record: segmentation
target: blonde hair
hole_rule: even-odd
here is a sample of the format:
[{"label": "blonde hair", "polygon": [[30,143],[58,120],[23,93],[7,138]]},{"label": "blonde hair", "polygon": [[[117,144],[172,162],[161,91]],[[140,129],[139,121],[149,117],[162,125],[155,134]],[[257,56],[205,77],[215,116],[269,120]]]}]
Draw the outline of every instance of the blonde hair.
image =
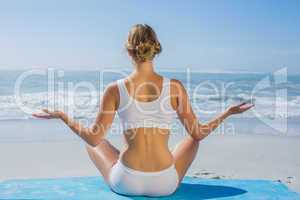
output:
[{"label": "blonde hair", "polygon": [[151,60],[158,54],[162,51],[162,48],[160,43],[155,32],[154,31],[149,25],[145,24],[138,24],[134,26],[133,26],[129,33],[127,41],[125,45],[126,48],[137,62],[143,62]]}]

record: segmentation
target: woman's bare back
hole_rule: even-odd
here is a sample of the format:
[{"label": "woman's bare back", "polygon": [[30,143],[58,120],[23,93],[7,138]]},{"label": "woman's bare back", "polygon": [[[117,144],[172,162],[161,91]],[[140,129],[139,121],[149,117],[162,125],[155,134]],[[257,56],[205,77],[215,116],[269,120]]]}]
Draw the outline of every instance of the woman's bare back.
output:
[{"label": "woman's bare back", "polygon": [[[173,156],[168,147],[168,141],[170,132],[169,129],[151,128],[136,128],[124,131],[124,136],[127,146],[124,152],[122,152],[121,157],[123,163],[133,169],[144,171],[159,171],[168,167],[174,163]],[[129,77],[125,83],[127,91],[132,98],[137,102],[150,103],[158,99],[161,94],[163,85],[163,77],[157,74],[154,74],[146,79],[143,77],[137,77],[133,76]]]}]

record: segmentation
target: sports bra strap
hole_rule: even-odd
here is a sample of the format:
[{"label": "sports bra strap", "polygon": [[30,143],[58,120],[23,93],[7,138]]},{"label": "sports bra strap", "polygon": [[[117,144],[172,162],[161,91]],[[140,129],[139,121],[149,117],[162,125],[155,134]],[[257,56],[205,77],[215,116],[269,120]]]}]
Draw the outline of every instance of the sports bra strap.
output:
[{"label": "sports bra strap", "polygon": [[[131,97],[126,87],[125,83],[125,79],[119,79],[118,81],[117,79],[118,89],[119,87],[120,97],[121,97],[125,100],[124,98],[129,99],[134,97]],[[169,96],[170,94],[170,79],[165,77],[163,77],[163,82],[161,92],[158,98],[163,98],[165,96]],[[149,102],[144,102],[147,103],[151,103],[151,101]],[[142,101],[141,103],[143,103]]]},{"label": "sports bra strap", "polygon": [[170,79],[163,77],[163,83],[161,93],[158,98],[152,101],[148,102],[140,102],[131,97],[125,85],[125,79],[121,79],[117,81],[118,89],[119,87],[120,100],[120,104],[118,110],[118,114],[124,130],[131,128],[146,127],[169,128],[173,118],[176,113],[173,109],[170,102]]},{"label": "sports bra strap", "polygon": [[120,79],[116,81],[118,82],[117,83],[119,90],[120,96],[124,97],[127,96],[127,92],[125,84],[125,79]]}]

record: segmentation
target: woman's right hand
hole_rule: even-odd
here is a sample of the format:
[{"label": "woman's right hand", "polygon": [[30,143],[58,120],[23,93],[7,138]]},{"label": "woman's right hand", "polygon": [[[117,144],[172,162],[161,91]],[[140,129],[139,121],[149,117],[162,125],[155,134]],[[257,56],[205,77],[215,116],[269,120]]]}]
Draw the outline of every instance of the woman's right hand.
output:
[{"label": "woman's right hand", "polygon": [[47,109],[43,109],[41,110],[45,113],[34,113],[31,115],[38,118],[47,119],[57,119],[61,118],[64,113],[60,111],[50,111]]}]

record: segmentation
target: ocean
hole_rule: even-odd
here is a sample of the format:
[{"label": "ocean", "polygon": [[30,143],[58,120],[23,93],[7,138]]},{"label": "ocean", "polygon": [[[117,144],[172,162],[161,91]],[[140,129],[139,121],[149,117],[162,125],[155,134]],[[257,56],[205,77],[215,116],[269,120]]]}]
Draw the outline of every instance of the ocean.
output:
[{"label": "ocean", "polygon": [[[205,122],[217,115],[231,105],[246,101],[254,103],[255,107],[250,111],[241,115],[235,115],[229,120],[219,129],[219,134],[266,134],[290,136],[300,136],[300,75],[289,74],[285,68],[272,73],[209,73],[197,72],[192,70],[180,71],[159,71],[163,76],[180,80],[185,86],[188,92],[194,110],[201,122]],[[0,71],[0,123],[29,123],[36,119],[31,116],[32,112],[36,112],[45,107],[52,109],[62,109],[77,120],[92,122],[95,117],[98,109],[99,101],[105,86],[111,82],[124,77],[131,72],[127,70],[111,70],[107,69],[99,70],[61,70],[49,68],[51,69],[42,69],[17,71],[5,70]],[[180,124],[178,120],[174,120],[176,125]],[[117,118],[114,123],[119,123]]]}]

